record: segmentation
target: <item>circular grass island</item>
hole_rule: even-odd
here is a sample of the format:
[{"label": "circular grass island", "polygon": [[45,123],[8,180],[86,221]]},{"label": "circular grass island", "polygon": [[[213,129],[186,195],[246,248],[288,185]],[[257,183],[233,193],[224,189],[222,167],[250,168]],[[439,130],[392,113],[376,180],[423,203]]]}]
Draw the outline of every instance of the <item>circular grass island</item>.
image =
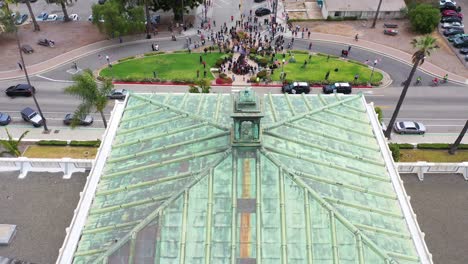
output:
[{"label": "circular grass island", "polygon": [[[251,53],[249,57],[251,61],[255,61],[259,66],[259,75],[262,79],[280,83],[285,72],[285,81],[304,81],[313,84],[318,84],[338,82],[348,82],[358,84],[366,84],[371,81],[373,85],[378,85],[383,78],[382,72],[376,71],[372,74],[372,68],[365,64],[360,62],[344,59],[336,56],[318,53],[310,53],[306,51],[292,51],[284,54],[266,55]],[[199,78],[205,78],[209,80],[215,80],[217,73],[211,73],[210,69],[219,67],[225,57],[232,58],[232,53],[221,53],[217,52],[207,53],[189,53],[184,50],[170,53],[158,52],[148,53],[143,56],[123,58],[111,66],[101,70],[99,75],[121,81],[130,81],[151,82],[166,81],[192,83],[197,80],[197,73]],[[256,76],[250,76],[252,83],[257,80]],[[229,77],[233,73],[226,72]],[[327,80],[324,79],[329,72]],[[355,76],[359,77],[356,81]]]}]

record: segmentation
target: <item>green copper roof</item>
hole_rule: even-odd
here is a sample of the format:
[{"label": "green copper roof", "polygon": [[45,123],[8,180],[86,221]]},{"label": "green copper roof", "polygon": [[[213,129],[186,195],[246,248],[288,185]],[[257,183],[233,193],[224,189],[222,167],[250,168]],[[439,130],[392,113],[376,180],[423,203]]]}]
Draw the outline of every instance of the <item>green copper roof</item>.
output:
[{"label": "green copper roof", "polygon": [[[268,263],[418,263],[419,259],[374,133],[361,95],[346,96],[342,95],[267,95],[252,101],[252,94],[237,96],[222,94],[131,94],[126,107],[75,254],[74,263],[230,263],[235,264]],[[248,114],[237,115],[232,113],[240,109],[234,100],[246,103],[254,119],[241,123],[233,130],[233,118],[248,119]],[[243,138],[237,146],[234,131],[238,128],[238,137]],[[260,130],[256,136],[256,121],[261,123]],[[257,145],[248,145],[249,138]]]}]

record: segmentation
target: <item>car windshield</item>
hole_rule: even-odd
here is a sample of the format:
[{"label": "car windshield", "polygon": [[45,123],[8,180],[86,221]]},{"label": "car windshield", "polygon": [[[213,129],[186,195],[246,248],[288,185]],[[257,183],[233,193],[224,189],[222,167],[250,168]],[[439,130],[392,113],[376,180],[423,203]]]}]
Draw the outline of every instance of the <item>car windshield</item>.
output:
[{"label": "car windshield", "polygon": [[37,114],[38,113],[34,112],[30,114],[29,117],[30,119],[34,118]]}]

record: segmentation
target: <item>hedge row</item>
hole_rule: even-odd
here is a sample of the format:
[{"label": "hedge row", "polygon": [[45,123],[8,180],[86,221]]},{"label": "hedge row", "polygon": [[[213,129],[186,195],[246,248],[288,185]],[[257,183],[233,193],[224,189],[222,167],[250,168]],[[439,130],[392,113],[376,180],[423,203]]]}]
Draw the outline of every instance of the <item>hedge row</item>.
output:
[{"label": "hedge row", "polygon": [[118,62],[122,62],[133,59],[136,57],[134,56],[128,56],[130,57],[125,57],[118,60]]},{"label": "hedge row", "polygon": [[[101,143],[101,141],[100,140],[86,141],[73,141],[75,140],[71,141],[69,145],[72,146],[78,146],[95,147],[99,147]],[[35,143],[38,145],[45,146],[67,146],[68,144],[68,142],[66,141],[52,140],[41,140]]]},{"label": "hedge row", "polygon": [[163,51],[159,51],[157,52],[153,52],[145,53],[144,56],[152,56],[156,55],[165,54],[165,52]]},{"label": "hedge row", "polygon": [[[449,149],[451,145],[452,144],[440,143],[420,143],[422,144],[418,144],[417,147],[419,149]],[[458,147],[458,149],[468,149],[468,144],[460,144]]]}]

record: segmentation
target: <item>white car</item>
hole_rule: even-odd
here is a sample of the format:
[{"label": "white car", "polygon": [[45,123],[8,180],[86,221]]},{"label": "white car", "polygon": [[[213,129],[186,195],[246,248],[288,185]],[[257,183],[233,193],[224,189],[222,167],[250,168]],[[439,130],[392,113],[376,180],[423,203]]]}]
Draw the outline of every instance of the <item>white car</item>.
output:
[{"label": "white car", "polygon": [[451,0],[440,0],[439,5],[442,6],[446,4],[447,3],[454,3],[452,4],[456,5],[456,2]]},{"label": "white car", "polygon": [[46,20],[47,21],[56,21],[58,19],[58,15],[56,14],[52,14],[48,15],[48,16]]},{"label": "white car", "polygon": [[74,21],[78,21],[80,19],[78,15],[76,14],[73,14],[69,15],[69,18]]},{"label": "white car", "polygon": [[[88,18],[88,21],[92,22],[93,18],[93,17],[91,14]],[[102,23],[106,21],[101,17],[101,19],[99,19],[99,23],[100,22]]]},{"label": "white car", "polygon": [[403,134],[418,134],[422,135],[426,132],[426,128],[425,127],[422,123],[411,121],[404,121],[402,122],[396,122],[394,125],[394,129],[396,133]]},{"label": "white car", "polygon": [[464,25],[462,23],[458,22],[454,22],[450,23],[444,23],[442,24],[442,28],[464,28]]}]

